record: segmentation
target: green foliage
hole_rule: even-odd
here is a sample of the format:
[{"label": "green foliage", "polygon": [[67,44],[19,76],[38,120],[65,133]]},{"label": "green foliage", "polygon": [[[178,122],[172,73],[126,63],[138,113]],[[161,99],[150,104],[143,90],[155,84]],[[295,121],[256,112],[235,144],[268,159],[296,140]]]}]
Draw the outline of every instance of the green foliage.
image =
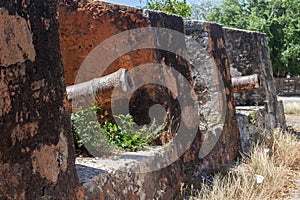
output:
[{"label": "green foliage", "polygon": [[82,154],[90,155],[96,152],[102,155],[108,155],[113,149],[113,145],[106,136],[105,129],[98,123],[96,114],[97,110],[102,109],[98,106],[95,106],[88,109],[82,110],[71,114],[72,127],[72,131],[74,139],[75,145],[75,149]]},{"label": "green foliage", "polygon": [[102,108],[95,106],[88,109],[82,110],[75,113],[72,113],[71,117],[72,123],[72,130],[76,147],[80,148],[84,145],[88,149],[89,153],[97,152],[105,155],[110,153],[113,149],[120,148],[124,150],[133,151],[137,151],[142,149],[147,146],[155,139],[156,139],[163,130],[166,125],[157,126],[155,120],[153,122],[150,127],[144,126],[138,129],[135,128],[136,125],[134,121],[132,116],[128,114],[124,115],[115,116],[119,121],[118,125],[112,123],[107,121],[102,126],[97,120],[97,111]]},{"label": "green foliage", "polygon": [[214,3],[210,0],[200,0],[196,2],[198,3],[193,3],[191,7],[192,9],[192,13],[191,18],[196,19],[203,20],[207,21],[207,16],[211,11],[211,10],[215,8],[214,5]]},{"label": "green foliage", "polygon": [[109,140],[118,146],[125,150],[136,151],[148,145],[146,138],[144,137],[147,133],[145,129],[143,128],[139,130],[135,130],[134,126],[136,122],[133,122],[133,120],[132,116],[128,115],[124,116],[125,115],[121,115],[116,117],[120,119],[120,123],[119,126],[110,122],[106,121],[103,127],[106,131]]},{"label": "green foliage", "polygon": [[191,6],[187,5],[185,1],[173,0],[146,0],[146,8],[157,10],[167,13],[171,14],[175,14],[179,15],[183,17],[190,17],[192,13],[192,9]]},{"label": "green foliage", "polygon": [[257,110],[252,110],[250,114],[250,118],[249,121],[250,119],[250,124],[251,124],[255,125],[257,121],[256,122],[256,118]]},{"label": "green foliage", "polygon": [[210,9],[202,9],[202,18],[209,21],[215,21],[229,27],[258,31],[266,33],[269,39],[269,46],[274,74],[283,76],[288,71],[294,75],[300,75],[300,19],[300,0],[223,0],[220,5],[202,4],[202,6],[206,6]]}]

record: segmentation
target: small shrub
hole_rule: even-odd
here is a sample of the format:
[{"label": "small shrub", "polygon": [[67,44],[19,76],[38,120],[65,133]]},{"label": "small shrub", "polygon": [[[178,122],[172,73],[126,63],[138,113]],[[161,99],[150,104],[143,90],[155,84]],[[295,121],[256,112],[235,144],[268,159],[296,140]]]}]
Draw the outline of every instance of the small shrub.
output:
[{"label": "small shrub", "polygon": [[98,105],[90,108],[76,112],[71,114],[72,128],[73,137],[74,137],[75,148],[78,154],[82,154],[86,156],[99,156],[108,155],[115,150],[113,143],[106,137],[106,133],[102,126],[98,123],[96,114],[97,110],[101,109]]},{"label": "small shrub", "polygon": [[256,118],[257,120],[257,114],[259,110],[259,108],[257,104],[256,103],[255,108],[254,107],[250,114],[249,118],[250,122],[249,120],[250,124],[256,125],[255,124],[257,123]]},{"label": "small shrub", "polygon": [[75,142],[75,146],[82,149],[83,146],[85,146],[87,150],[87,154],[96,154],[93,152],[101,152],[101,154],[108,154],[114,150],[120,149],[128,151],[136,151],[140,150],[149,145],[152,141],[158,137],[163,130],[165,126],[164,124],[157,127],[155,120],[153,122],[148,128],[146,125],[142,127],[137,129],[134,121],[132,116],[128,114],[124,115],[114,116],[119,121],[118,125],[108,121],[101,125],[97,120],[97,111],[102,108],[95,106],[90,108],[76,112],[71,115],[72,125],[72,130]]},{"label": "small shrub", "polygon": [[157,126],[156,123],[155,118],[152,123],[149,127],[145,125],[140,128],[136,128],[136,124],[133,120],[132,116],[128,114],[124,115],[119,115],[114,117],[119,121],[118,125],[114,124],[110,122],[106,121],[103,127],[106,129],[108,136],[113,143],[125,150],[133,151],[137,151],[142,149],[147,146],[160,135],[164,127],[164,124],[160,126]]}]

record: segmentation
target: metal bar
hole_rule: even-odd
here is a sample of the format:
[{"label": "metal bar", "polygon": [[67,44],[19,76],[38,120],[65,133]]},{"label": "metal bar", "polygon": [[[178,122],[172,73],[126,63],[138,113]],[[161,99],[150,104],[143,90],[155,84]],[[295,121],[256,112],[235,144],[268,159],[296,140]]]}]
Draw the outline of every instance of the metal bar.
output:
[{"label": "metal bar", "polygon": [[254,74],[252,75],[236,77],[233,77],[231,80],[233,88],[233,92],[239,92],[245,90],[256,89],[260,87],[260,82],[258,74]]},{"label": "metal bar", "polygon": [[122,68],[117,71],[113,73],[106,76],[100,78],[96,78],[86,82],[84,82],[67,87],[67,97],[68,103],[67,107],[70,112],[75,112],[79,110],[85,109],[95,105],[101,100],[101,102],[105,102],[109,101],[112,97],[112,91],[113,93],[113,98],[120,98],[124,96],[129,93],[132,93],[135,89],[135,84],[131,75],[129,71]]}]

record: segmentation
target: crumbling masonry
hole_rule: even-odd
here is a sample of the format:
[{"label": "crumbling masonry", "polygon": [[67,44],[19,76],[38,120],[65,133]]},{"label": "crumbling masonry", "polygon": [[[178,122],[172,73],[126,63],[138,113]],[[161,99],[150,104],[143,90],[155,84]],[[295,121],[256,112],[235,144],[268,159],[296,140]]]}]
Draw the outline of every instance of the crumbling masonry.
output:
[{"label": "crumbling masonry", "polygon": [[[235,105],[266,105],[266,118],[261,120],[273,127],[284,125],[284,118],[276,99],[265,34],[225,28],[218,24],[183,19],[177,16],[102,2],[89,3],[83,2],[28,1],[22,4],[18,1],[0,2],[0,25],[4,29],[0,33],[0,128],[1,132],[0,163],[0,199],[167,199],[175,199],[179,194],[180,183],[189,183],[193,179],[197,179],[202,172],[217,170],[231,164],[242,149],[242,143]],[[132,71],[137,83],[149,81],[149,71],[138,70],[140,65],[155,64],[149,67],[153,79],[172,86],[171,89],[155,84],[147,84],[140,87],[127,99],[98,99],[108,114],[106,118],[112,120],[112,107],[117,107],[125,103],[138,124],[148,124],[152,120],[149,111],[153,105],[160,104],[165,114],[162,120],[182,119],[180,124],[172,124],[169,132],[160,137],[161,143],[168,144],[143,151],[122,153],[118,159],[77,158],[75,166],[75,154],[72,135],[70,129],[70,118],[66,108],[66,87],[78,83],[109,74],[123,68]],[[253,90],[234,94],[232,91],[231,76],[249,75],[254,73],[259,74],[262,84],[259,91]],[[110,44],[107,49],[98,49],[99,45],[117,35],[118,42]],[[144,48],[135,48],[133,44],[146,44]],[[102,56],[88,57],[92,52]],[[181,90],[189,85],[191,92]],[[166,31],[156,33],[157,29]],[[139,34],[131,30],[140,30]],[[192,138],[191,142],[184,138]],[[105,59],[99,60],[103,55]],[[127,35],[123,37],[125,30]]]}]

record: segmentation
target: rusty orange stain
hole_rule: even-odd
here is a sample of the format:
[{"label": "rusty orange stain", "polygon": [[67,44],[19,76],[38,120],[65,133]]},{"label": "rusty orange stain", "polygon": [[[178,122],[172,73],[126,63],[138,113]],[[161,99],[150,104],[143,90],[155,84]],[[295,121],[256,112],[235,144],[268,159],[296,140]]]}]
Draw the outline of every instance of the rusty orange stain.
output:
[{"label": "rusty orange stain", "polygon": [[61,132],[59,141],[57,145],[53,145],[49,146],[47,145],[43,145],[39,150],[37,149],[34,150],[31,157],[32,165],[33,169],[33,173],[39,173],[40,175],[53,183],[56,183],[58,179],[58,176],[60,172],[61,171],[65,172],[67,168],[68,151],[67,140],[65,136]]}]

